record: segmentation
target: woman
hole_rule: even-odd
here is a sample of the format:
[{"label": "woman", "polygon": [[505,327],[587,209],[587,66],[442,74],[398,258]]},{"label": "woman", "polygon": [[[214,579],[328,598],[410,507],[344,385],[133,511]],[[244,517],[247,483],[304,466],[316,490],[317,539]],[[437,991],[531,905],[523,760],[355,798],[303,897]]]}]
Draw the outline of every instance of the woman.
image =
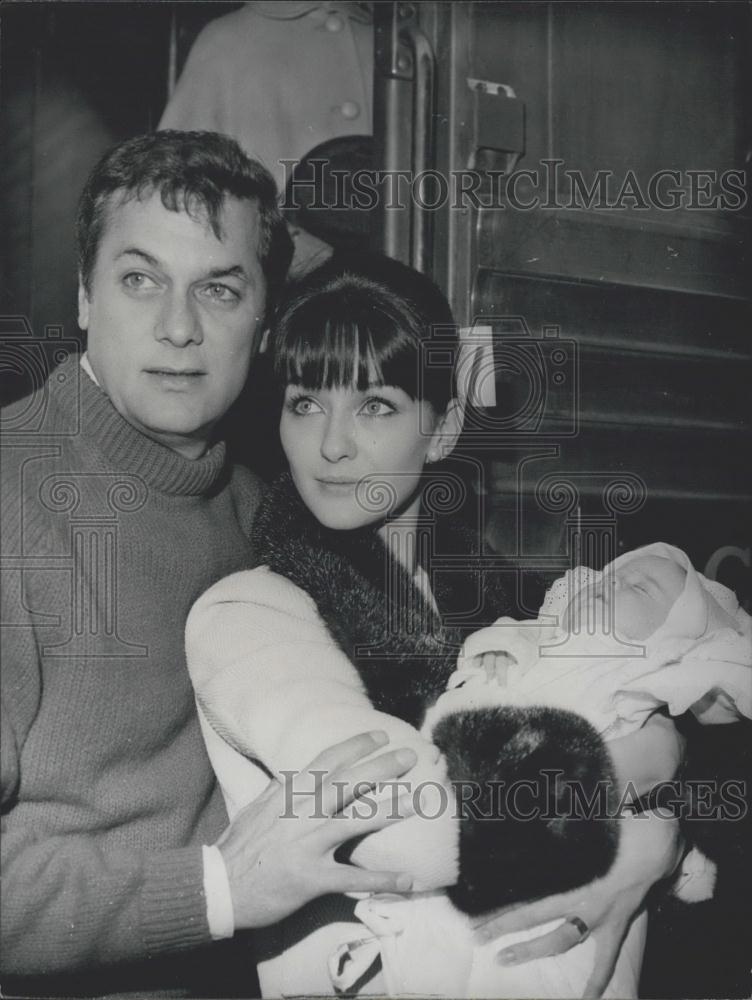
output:
[{"label": "woman", "polygon": [[[308,279],[276,320],[272,346],[274,370],[283,394],[280,435],[291,473],[273,487],[255,523],[254,540],[262,567],[221,581],[196,604],[187,627],[188,656],[209,749],[231,813],[260,790],[269,776],[296,769],[329,742],[368,729],[384,729],[393,741],[416,750],[419,762],[407,778],[423,788],[415,815],[360,841],[351,854],[355,864],[411,872],[414,890],[435,890],[461,880],[456,819],[446,806],[451,794],[446,759],[415,729],[452,672],[464,632],[505,613],[522,617],[516,598],[519,575],[512,566],[492,575],[462,568],[482,551],[478,536],[436,515],[435,477],[424,472],[451,452],[461,431],[461,412],[447,358],[455,351],[453,318],[443,297],[428,279],[392,261],[376,259],[354,266],[328,264]],[[353,921],[351,901],[328,896],[265,934],[259,972],[264,995],[333,993],[329,959],[338,947],[363,936],[363,927]],[[631,915],[656,877],[664,876],[675,843],[663,834],[664,856],[644,876],[623,853],[635,840],[622,836],[619,856],[605,879],[616,878],[613,894],[630,884]],[[596,924],[606,905],[601,898],[582,918],[579,911],[588,905],[581,890],[567,941],[558,928],[539,940],[556,951],[580,941],[585,918]],[[359,965],[354,949],[340,948],[339,959],[362,973],[362,982],[346,980],[346,988],[379,994],[387,986],[370,967]],[[641,740],[660,746],[658,778],[672,776],[675,760],[672,742],[661,725]],[[620,993],[637,991],[635,961],[611,985]],[[611,935],[626,932],[626,919],[606,922]],[[462,496],[456,478],[446,475],[440,484]],[[635,927],[630,955],[640,950],[642,927]],[[561,891],[579,883],[576,879],[549,887]],[[445,491],[437,505],[452,508]],[[333,968],[341,987],[343,968]],[[519,976],[511,992],[520,995]]]}]

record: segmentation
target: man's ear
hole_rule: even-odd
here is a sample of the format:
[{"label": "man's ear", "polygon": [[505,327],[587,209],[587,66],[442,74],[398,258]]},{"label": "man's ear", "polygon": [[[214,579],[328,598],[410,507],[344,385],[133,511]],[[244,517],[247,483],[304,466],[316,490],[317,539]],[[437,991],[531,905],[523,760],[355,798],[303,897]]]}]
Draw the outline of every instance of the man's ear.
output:
[{"label": "man's ear", "polygon": [[78,292],[78,325],[83,330],[88,330],[89,322],[89,299],[84,286],[82,278],[79,275]]},{"label": "man's ear", "polygon": [[445,412],[439,419],[432,435],[428,453],[430,461],[437,461],[447,458],[455,448],[462,429],[463,415],[463,410],[457,398],[451,400]]}]

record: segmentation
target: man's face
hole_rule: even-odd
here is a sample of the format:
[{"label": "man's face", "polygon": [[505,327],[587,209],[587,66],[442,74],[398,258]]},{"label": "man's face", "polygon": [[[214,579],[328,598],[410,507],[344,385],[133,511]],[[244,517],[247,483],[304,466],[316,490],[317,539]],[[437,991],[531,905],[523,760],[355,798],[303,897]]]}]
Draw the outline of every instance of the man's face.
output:
[{"label": "man's face", "polygon": [[204,212],[194,217],[165,209],[158,192],[143,200],[111,201],[97,254],[88,293],[79,287],[79,325],[88,332],[88,355],[95,376],[119,413],[140,431],[191,459],[204,453],[213,428],[241,391],[258,339],[258,330],[265,307],[266,285],[258,254],[259,228],[258,208],[254,202],[226,198],[220,217],[221,241],[215,236]]}]

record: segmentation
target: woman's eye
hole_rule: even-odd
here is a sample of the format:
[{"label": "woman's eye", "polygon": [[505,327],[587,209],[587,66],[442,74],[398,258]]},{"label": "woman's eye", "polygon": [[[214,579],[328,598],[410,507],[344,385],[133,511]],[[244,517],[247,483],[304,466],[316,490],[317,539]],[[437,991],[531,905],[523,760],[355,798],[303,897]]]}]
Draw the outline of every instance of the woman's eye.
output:
[{"label": "woman's eye", "polygon": [[291,398],[287,404],[290,411],[296,415],[303,416],[317,412],[322,412],[322,408],[313,398],[305,396]]},{"label": "woman's eye", "polygon": [[395,407],[390,403],[385,400],[378,398],[372,398],[365,401],[360,412],[367,416],[383,416],[391,414],[395,412]]},{"label": "woman's eye", "polygon": [[123,277],[123,284],[130,289],[138,291],[156,287],[156,282],[147,275],[141,272],[130,272]]}]

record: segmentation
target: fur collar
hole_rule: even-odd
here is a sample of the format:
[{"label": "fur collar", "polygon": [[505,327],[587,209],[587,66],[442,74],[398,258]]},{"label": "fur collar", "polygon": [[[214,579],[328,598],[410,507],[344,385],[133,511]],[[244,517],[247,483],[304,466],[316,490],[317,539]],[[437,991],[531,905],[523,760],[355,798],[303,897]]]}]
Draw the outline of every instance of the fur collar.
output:
[{"label": "fur collar", "polygon": [[[380,537],[371,529],[340,531],[327,530],[314,519],[299,497],[287,473],[270,485],[254,522],[253,540],[259,560],[303,589],[312,597],[331,635],[356,666],[375,707],[419,726],[426,710],[445,688],[466,631],[477,626],[470,615],[461,627],[447,624],[443,619],[477,603],[476,596],[481,588],[494,617],[509,611],[508,595],[497,578],[482,580],[477,569],[463,568],[434,577],[433,585],[438,614],[406,571],[389,555]],[[480,548],[472,530],[455,524],[441,527],[441,554],[473,556]]]}]

